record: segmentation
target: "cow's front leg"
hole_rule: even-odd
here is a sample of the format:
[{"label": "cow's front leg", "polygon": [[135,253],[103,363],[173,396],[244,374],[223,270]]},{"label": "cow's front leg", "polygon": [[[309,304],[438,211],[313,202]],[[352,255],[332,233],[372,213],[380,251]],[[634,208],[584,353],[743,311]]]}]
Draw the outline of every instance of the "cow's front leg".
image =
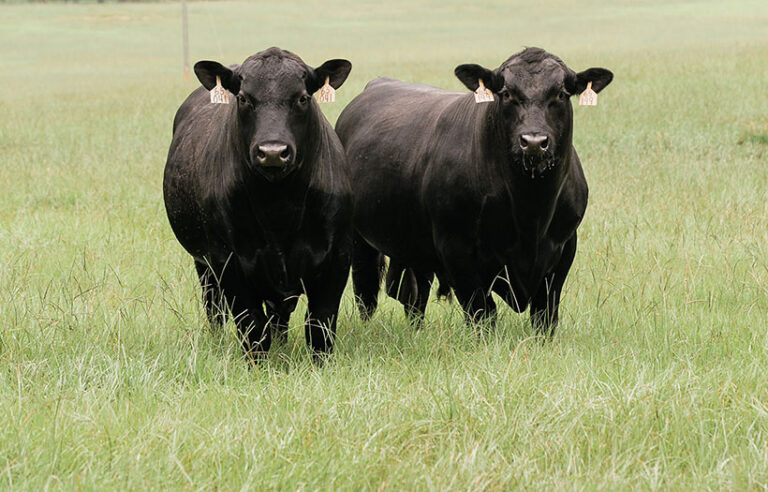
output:
[{"label": "cow's front leg", "polygon": [[202,290],[203,303],[208,321],[212,328],[220,328],[226,321],[227,307],[224,303],[220,282],[220,276],[224,269],[223,266],[213,266],[207,261],[195,259],[195,264]]},{"label": "cow's front leg", "polygon": [[333,262],[324,268],[322,273],[305,282],[305,286],[308,306],[305,323],[305,332],[306,342],[313,351],[316,358],[332,352],[335,338],[339,306],[342,295],[348,279],[350,262],[346,257]]},{"label": "cow's front leg", "polygon": [[495,325],[497,312],[495,303],[491,296],[486,290],[481,288],[461,287],[454,287],[454,291],[458,300],[464,311],[467,323],[476,326],[487,326],[492,329]]},{"label": "cow's front leg", "polygon": [[235,322],[240,340],[247,355],[255,361],[263,359],[270,348],[271,338],[266,317],[263,308],[263,300],[253,295],[252,289],[238,265],[232,264],[225,269],[220,279],[221,292]]},{"label": "cow's front leg", "polygon": [[559,320],[559,306],[562,288],[566,277],[573,262],[575,255],[577,243],[577,237],[575,233],[573,237],[566,242],[560,259],[554,270],[543,279],[538,290],[531,300],[530,314],[532,326],[540,333],[551,339]]},{"label": "cow's front leg", "polygon": [[231,302],[231,310],[238,332],[240,340],[247,355],[254,361],[263,360],[270,349],[271,343],[271,335],[266,317],[260,302],[254,299],[248,299],[244,296],[236,296]]},{"label": "cow's front leg", "polygon": [[238,303],[236,300],[234,304],[233,314],[240,338],[246,353],[255,361],[263,360],[270,349],[271,343],[271,335],[266,317],[261,306],[238,307]]},{"label": "cow's front leg", "polygon": [[296,307],[299,296],[295,295],[279,301],[275,301],[267,300],[265,303],[267,319],[272,336],[280,342],[286,342],[290,317]]},{"label": "cow's front leg", "polygon": [[481,324],[494,328],[496,321],[496,305],[491,296],[490,287],[483,279],[480,274],[474,246],[467,238],[461,235],[455,234],[451,235],[436,236],[436,244],[440,245],[438,253],[444,269],[444,274],[464,311],[467,323],[473,325]]},{"label": "cow's front leg", "polygon": [[353,240],[352,271],[353,288],[359,312],[362,319],[367,320],[372,317],[378,305],[378,298],[381,279],[384,269],[384,256],[369,244],[365,240],[359,233],[355,232]]}]

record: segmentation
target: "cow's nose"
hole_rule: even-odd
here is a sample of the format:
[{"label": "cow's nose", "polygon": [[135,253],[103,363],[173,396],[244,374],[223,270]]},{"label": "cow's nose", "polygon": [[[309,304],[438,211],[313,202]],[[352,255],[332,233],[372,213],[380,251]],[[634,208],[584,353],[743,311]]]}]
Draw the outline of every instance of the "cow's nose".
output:
[{"label": "cow's nose", "polygon": [[537,155],[546,151],[549,143],[547,135],[539,135],[523,134],[520,138],[520,145],[522,150],[527,154],[532,154]]},{"label": "cow's nose", "polygon": [[262,144],[257,147],[256,159],[260,165],[267,167],[281,167],[292,163],[293,153],[289,147],[290,146],[280,143],[270,142]]}]

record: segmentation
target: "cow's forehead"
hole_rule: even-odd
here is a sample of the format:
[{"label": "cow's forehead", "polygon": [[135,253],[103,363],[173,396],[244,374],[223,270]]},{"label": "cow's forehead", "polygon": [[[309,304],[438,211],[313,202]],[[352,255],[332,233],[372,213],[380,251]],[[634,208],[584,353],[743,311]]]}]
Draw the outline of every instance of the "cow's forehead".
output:
[{"label": "cow's forehead", "polygon": [[244,92],[255,95],[267,92],[271,94],[294,93],[304,88],[307,69],[303,63],[292,58],[271,56],[271,57],[251,57],[242,64],[238,71],[242,79],[241,88]]},{"label": "cow's forehead", "polygon": [[513,87],[526,93],[546,90],[554,86],[558,86],[562,85],[567,74],[566,70],[562,63],[552,58],[546,58],[542,60],[534,62],[519,61],[513,60],[506,64],[502,71],[505,81],[505,85]]}]

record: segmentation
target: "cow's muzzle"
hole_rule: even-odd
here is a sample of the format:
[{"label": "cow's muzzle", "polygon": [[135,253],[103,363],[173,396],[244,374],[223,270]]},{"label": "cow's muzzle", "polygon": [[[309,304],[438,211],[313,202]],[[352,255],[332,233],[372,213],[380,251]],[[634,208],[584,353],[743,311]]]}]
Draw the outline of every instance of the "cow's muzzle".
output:
[{"label": "cow's muzzle", "polygon": [[542,156],[549,148],[549,138],[545,135],[524,134],[520,136],[520,147],[524,154],[530,156]]},{"label": "cow's muzzle", "polygon": [[290,146],[279,142],[268,142],[258,145],[255,154],[255,160],[258,165],[265,167],[270,167],[283,168],[291,165],[294,159],[295,153]]}]

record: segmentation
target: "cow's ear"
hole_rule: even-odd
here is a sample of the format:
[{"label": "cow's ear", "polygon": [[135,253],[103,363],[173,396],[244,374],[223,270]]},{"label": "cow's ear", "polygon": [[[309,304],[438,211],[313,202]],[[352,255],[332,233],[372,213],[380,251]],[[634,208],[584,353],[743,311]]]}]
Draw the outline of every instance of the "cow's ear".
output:
[{"label": "cow's ear", "polygon": [[493,92],[499,92],[504,86],[504,79],[499,73],[495,72],[476,64],[464,64],[456,67],[454,71],[457,78],[469,89],[474,92],[479,86],[479,80],[482,79],[485,86]]},{"label": "cow's ear", "polygon": [[585,90],[589,82],[592,82],[592,90],[598,93],[609,84],[610,84],[613,78],[613,73],[607,69],[601,68],[590,68],[582,72],[577,73],[573,82],[575,86],[568,89],[573,94],[579,94]]},{"label": "cow's ear", "polygon": [[208,90],[213,89],[216,85],[216,76],[220,77],[221,81],[223,87],[234,94],[239,93],[241,78],[234,71],[214,61],[198,61],[194,67],[194,72],[203,86]]},{"label": "cow's ear", "polygon": [[333,59],[325,62],[320,66],[314,69],[307,79],[307,91],[312,94],[325,84],[326,77],[329,79],[329,83],[334,89],[338,89],[345,81],[351,70],[352,66],[348,60],[342,59]]}]

